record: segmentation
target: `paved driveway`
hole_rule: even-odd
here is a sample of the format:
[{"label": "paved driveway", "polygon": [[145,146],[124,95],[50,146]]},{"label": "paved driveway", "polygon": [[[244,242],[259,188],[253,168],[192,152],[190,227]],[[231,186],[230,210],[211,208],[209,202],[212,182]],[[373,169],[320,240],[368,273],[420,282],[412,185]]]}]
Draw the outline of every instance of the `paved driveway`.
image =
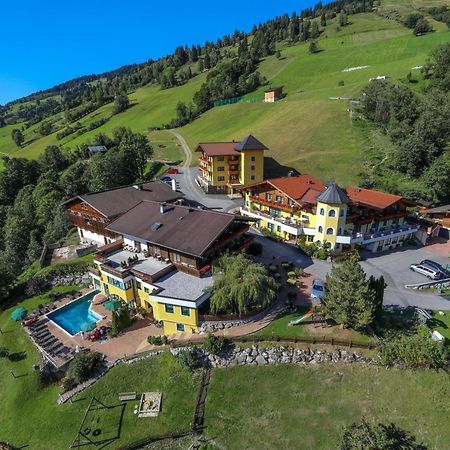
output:
[{"label": "paved driveway", "polygon": [[[428,309],[435,309],[450,310],[450,300],[432,293],[424,291],[417,291],[404,288],[405,284],[412,284],[427,281],[426,278],[409,270],[409,265],[415,262],[419,262],[424,259],[431,259],[445,265],[450,263],[449,258],[432,253],[425,247],[420,248],[414,247],[405,247],[399,250],[388,253],[378,254],[363,253],[361,264],[368,276],[373,275],[378,277],[383,275],[388,286],[385,291],[384,305],[416,306]],[[324,279],[331,269],[332,265],[324,261],[313,260],[302,253],[292,245],[284,243],[277,243],[258,235],[256,239],[263,244],[266,254],[274,255],[277,259],[290,261],[314,275]]]}]

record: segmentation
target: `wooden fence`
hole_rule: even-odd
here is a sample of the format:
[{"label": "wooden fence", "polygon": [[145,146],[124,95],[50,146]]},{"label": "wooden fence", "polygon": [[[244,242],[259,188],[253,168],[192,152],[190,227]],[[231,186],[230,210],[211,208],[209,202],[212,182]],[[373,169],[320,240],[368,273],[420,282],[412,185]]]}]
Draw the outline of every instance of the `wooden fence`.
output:
[{"label": "wooden fence", "polygon": [[[243,344],[246,343],[254,344],[263,343],[284,343],[289,344],[304,343],[313,345],[318,344],[323,344],[343,347],[367,349],[373,349],[378,346],[374,343],[368,343],[351,340],[347,340],[331,338],[324,336],[306,337],[282,337],[274,335],[269,338],[250,335],[246,336],[238,336],[226,337],[230,342]],[[187,347],[201,344],[200,340],[175,341],[170,342],[171,347]]]}]

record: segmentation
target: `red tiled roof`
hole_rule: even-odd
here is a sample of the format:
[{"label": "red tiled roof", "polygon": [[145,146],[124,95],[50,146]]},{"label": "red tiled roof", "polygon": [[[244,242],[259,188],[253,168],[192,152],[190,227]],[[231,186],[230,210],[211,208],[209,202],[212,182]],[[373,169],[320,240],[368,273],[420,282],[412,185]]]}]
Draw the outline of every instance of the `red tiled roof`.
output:
[{"label": "red tiled roof", "polygon": [[357,204],[361,204],[365,206],[372,207],[376,209],[384,209],[394,204],[403,199],[403,197],[378,191],[360,188],[353,186],[351,186],[346,189],[346,192],[352,203]]},{"label": "red tiled roof", "polygon": [[267,180],[267,182],[277,189],[285,193],[289,197],[294,200],[300,202],[316,203],[316,198],[325,188],[324,184],[310,175],[305,174],[295,176],[285,177]]},{"label": "red tiled roof", "polygon": [[198,152],[203,151],[206,155],[211,156],[241,155],[240,153],[233,148],[239,143],[233,142],[212,142],[208,143],[200,143],[196,150]]}]

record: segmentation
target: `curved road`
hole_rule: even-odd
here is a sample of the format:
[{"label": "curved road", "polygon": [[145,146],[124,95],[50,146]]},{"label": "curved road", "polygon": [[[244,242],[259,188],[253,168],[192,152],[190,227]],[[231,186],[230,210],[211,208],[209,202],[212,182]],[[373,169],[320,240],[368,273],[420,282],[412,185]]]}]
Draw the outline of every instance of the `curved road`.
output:
[{"label": "curved road", "polygon": [[185,195],[187,199],[211,209],[229,211],[244,204],[242,200],[233,200],[225,195],[219,195],[205,194],[203,190],[198,186],[195,180],[198,176],[198,167],[189,167],[192,163],[192,153],[184,137],[178,132],[174,130],[168,130],[179,142],[185,156],[185,160],[182,166],[182,173],[173,176],[177,181],[179,183],[180,189]]}]

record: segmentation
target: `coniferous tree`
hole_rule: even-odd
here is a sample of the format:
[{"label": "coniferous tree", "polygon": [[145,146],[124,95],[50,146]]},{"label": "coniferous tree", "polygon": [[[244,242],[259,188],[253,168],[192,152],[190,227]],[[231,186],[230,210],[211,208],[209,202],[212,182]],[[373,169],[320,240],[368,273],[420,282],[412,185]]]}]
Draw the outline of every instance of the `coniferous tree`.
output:
[{"label": "coniferous tree", "polygon": [[333,267],[331,274],[327,276],[327,289],[325,311],[327,317],[332,319],[339,324],[356,330],[360,330],[364,329],[373,322],[376,304],[376,293],[370,286],[365,273],[354,256],[341,264]]},{"label": "coniferous tree", "polygon": [[312,22],[311,31],[311,37],[312,39],[316,39],[319,37],[320,33],[318,25],[316,21],[314,21]]},{"label": "coniferous tree", "polygon": [[24,140],[24,136],[21,130],[17,129],[13,129],[11,133],[11,136],[16,145],[19,147],[23,144]]},{"label": "coniferous tree", "polygon": [[322,27],[326,27],[327,25],[326,17],[325,13],[322,13],[321,16],[321,23],[320,23]]}]

